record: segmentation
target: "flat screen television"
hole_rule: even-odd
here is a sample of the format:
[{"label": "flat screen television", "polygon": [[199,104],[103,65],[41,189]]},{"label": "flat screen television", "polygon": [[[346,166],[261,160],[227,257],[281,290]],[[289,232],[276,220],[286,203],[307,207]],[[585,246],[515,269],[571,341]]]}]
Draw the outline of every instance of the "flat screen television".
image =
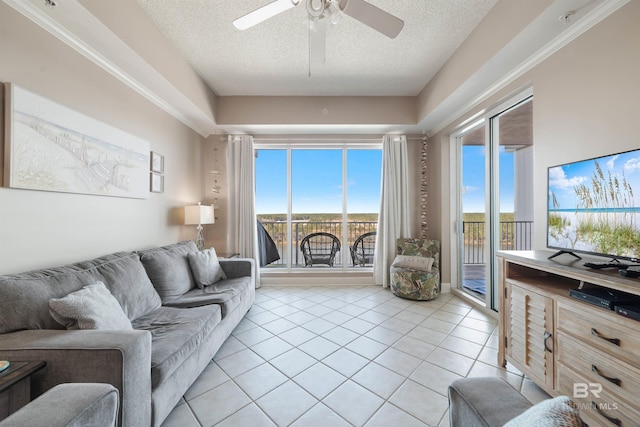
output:
[{"label": "flat screen television", "polygon": [[577,252],[624,260],[640,261],[640,149],[634,150],[565,164],[548,168],[548,193],[547,244],[548,248],[560,250],[557,254]]}]

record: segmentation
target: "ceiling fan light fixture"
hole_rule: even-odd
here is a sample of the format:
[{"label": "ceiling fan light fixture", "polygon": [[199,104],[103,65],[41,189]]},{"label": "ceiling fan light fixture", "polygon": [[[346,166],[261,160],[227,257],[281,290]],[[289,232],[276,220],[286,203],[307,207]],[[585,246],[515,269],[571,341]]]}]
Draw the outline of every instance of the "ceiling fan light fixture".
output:
[{"label": "ceiling fan light fixture", "polygon": [[311,18],[320,18],[323,14],[325,10],[325,0],[306,0],[306,5],[308,13]]},{"label": "ceiling fan light fixture", "polygon": [[335,0],[329,0],[326,10],[331,23],[333,24],[337,24],[341,22],[343,18],[343,13],[339,6],[339,2]]},{"label": "ceiling fan light fixture", "polygon": [[319,19],[315,17],[310,17],[309,22],[309,27],[310,31],[314,32],[317,31],[318,27],[318,23]]}]

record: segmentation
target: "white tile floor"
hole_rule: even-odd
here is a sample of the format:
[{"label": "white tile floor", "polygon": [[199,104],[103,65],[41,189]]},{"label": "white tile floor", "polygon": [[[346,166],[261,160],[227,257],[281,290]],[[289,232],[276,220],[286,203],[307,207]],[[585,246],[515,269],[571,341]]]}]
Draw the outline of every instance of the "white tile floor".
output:
[{"label": "white tile floor", "polygon": [[448,426],[447,386],[455,379],[474,376],[502,376],[535,403],[548,396],[513,367],[497,368],[497,338],[496,321],[451,294],[442,294],[432,301],[416,302],[397,298],[387,289],[376,286],[274,287],[258,288],[255,304],[164,423],[162,427],[221,426],[297,426],[313,427],[368,426]]}]

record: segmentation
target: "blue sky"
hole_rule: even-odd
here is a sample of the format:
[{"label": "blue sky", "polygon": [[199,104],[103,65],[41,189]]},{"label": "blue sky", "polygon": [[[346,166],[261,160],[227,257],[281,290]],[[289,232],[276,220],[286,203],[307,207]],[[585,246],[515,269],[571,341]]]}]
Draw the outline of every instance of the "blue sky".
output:
[{"label": "blue sky", "polygon": [[[465,145],[463,148],[463,185],[464,189],[463,198],[463,211],[468,213],[485,212],[485,147],[478,145]],[[512,152],[506,152],[504,147],[500,147],[500,211],[509,213],[514,212],[514,156]]]},{"label": "blue sky", "polygon": [[[306,149],[293,149],[292,154],[292,195],[293,213],[340,213],[342,209],[342,150]],[[347,150],[348,211],[352,213],[377,213],[379,209],[379,200],[381,169],[381,150]],[[259,155],[256,161],[256,208],[258,214],[287,213],[287,185],[286,166],[287,152],[283,149],[276,150],[259,150]],[[463,204],[465,212],[484,212],[485,176],[484,146],[465,146],[463,154],[463,185],[465,189]],[[501,182],[500,189],[501,212],[513,212],[514,208],[514,166],[513,153],[504,151],[502,146],[500,157]]]},{"label": "blue sky", "polygon": [[[575,209],[577,205],[577,200],[574,187],[581,184],[591,187],[591,179],[596,169],[594,160],[590,159],[570,164],[549,168],[549,191],[554,193],[559,204],[559,209]],[[640,150],[607,156],[596,159],[608,182],[608,172],[613,176],[618,176],[620,180],[623,174],[627,181],[631,186],[634,191],[634,196],[636,199],[634,206],[638,207],[637,195],[640,190]],[[549,207],[553,208],[551,196],[549,198]]]},{"label": "blue sky", "polygon": [[[342,150],[306,149],[293,149],[292,154],[292,199],[293,213],[342,213]],[[381,150],[368,150],[355,149],[347,151],[347,181],[348,213],[377,213],[379,209],[379,202],[381,171]],[[258,214],[287,213],[287,153],[285,149],[277,150],[258,150],[259,155],[256,161],[256,209]]]}]

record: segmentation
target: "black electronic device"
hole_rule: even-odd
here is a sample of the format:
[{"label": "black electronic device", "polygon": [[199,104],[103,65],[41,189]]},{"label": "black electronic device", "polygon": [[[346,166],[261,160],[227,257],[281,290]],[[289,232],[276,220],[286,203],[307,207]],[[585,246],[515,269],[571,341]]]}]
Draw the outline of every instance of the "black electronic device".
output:
[{"label": "black electronic device", "polygon": [[640,304],[633,305],[616,305],[615,308],[616,313],[629,318],[636,320],[640,320]]},{"label": "black electronic device", "polygon": [[626,269],[630,266],[616,261],[610,261],[608,262],[587,262],[583,264],[586,267],[594,269],[604,269],[609,268]]},{"label": "black electronic device", "polygon": [[630,278],[635,278],[640,277],[640,267],[636,266],[631,266],[627,268],[619,270],[620,275]]},{"label": "black electronic device", "polygon": [[614,311],[614,307],[620,305],[625,305],[640,304],[640,297],[616,290],[604,288],[589,288],[585,289],[571,289],[569,295],[573,298],[595,305]]}]

